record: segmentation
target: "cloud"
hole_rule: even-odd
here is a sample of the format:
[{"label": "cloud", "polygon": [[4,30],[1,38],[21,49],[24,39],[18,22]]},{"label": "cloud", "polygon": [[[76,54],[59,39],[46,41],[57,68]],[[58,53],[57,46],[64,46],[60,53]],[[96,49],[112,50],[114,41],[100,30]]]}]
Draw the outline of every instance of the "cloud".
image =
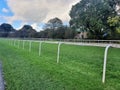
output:
[{"label": "cloud", "polygon": [[5,8],[4,9],[3,7],[2,12],[7,13],[9,12],[9,10]]},{"label": "cloud", "polygon": [[46,22],[50,19],[56,17],[57,17],[63,20],[64,21],[69,21],[70,17],[69,16],[69,12],[73,4],[77,3],[77,2],[81,0],[7,0],[7,3],[10,9],[13,13],[14,15],[11,17],[6,17],[7,20],[11,21],[20,20],[24,22],[28,22],[37,23]]},{"label": "cloud", "polygon": [[33,28],[34,29],[39,32],[39,31],[43,30],[41,26],[39,24],[35,23],[34,23],[31,25]]}]

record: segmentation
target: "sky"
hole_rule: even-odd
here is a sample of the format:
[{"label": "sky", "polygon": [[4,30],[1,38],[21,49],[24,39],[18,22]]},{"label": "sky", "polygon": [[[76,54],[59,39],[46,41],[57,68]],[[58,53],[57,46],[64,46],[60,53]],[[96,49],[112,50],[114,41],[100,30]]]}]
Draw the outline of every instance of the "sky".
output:
[{"label": "sky", "polygon": [[69,14],[70,11],[72,6],[73,5],[80,1],[81,0],[0,0],[0,24],[4,23],[8,23],[12,25],[15,29],[19,29],[23,27],[23,25],[28,24],[26,25],[31,25],[32,27],[38,31],[42,30],[42,28],[47,21],[55,17],[57,17],[62,20],[64,24],[68,24],[70,19]]}]

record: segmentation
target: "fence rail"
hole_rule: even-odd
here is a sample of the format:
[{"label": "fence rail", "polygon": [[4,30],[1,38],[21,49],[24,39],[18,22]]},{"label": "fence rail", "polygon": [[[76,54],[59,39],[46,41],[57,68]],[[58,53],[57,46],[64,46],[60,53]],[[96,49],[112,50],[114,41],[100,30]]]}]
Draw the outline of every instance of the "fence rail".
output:
[{"label": "fence rail", "polygon": [[5,39],[9,39],[22,40],[26,40],[39,41],[52,41],[65,42],[73,42],[86,43],[101,43],[114,44],[120,44],[120,40],[99,40],[85,39],[56,39],[42,38],[2,38]]},{"label": "fence rail", "polygon": [[[113,47],[120,48],[120,40],[91,40],[85,39],[87,40],[79,39],[55,39],[41,38],[11,38],[8,40],[13,40],[14,41],[14,45],[15,45],[15,41],[18,40],[25,42],[24,41],[41,42],[40,41],[47,43],[54,43],[59,44],[57,43],[61,42],[65,44],[78,45],[96,46],[106,47],[108,44],[111,44]],[[6,39],[8,39],[7,37]]]}]

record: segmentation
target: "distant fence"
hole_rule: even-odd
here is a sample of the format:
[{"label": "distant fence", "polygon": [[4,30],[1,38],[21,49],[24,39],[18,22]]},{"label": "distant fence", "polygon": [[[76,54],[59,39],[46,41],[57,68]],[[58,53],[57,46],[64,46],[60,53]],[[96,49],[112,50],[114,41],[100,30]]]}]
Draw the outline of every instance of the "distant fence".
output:
[{"label": "distant fence", "polygon": [[101,43],[114,44],[120,44],[120,40],[101,40],[87,39],[57,39],[43,38],[5,38],[8,39],[12,39],[25,40],[30,40],[43,41],[53,41],[66,42],[76,42],[89,43]]},{"label": "distant fence", "polygon": [[[35,41],[41,41],[49,43],[56,43],[61,42],[67,44],[79,45],[83,45],[82,44],[84,45],[91,46],[98,46],[105,47],[109,44],[111,44],[113,47],[120,48],[120,40],[96,40],[82,39],[56,39],[42,38],[10,38],[10,40],[22,40],[27,41],[25,40],[30,41],[28,40]],[[8,39],[7,37],[6,39]]]}]

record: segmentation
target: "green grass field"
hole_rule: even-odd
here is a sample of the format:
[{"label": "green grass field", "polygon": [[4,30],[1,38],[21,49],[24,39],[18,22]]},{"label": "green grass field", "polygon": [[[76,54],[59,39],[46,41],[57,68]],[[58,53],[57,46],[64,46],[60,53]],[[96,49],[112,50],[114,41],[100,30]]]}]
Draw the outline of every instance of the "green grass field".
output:
[{"label": "green grass field", "polygon": [[39,43],[32,43],[32,48],[30,53],[29,50],[29,44],[27,41],[25,44],[25,49],[22,48],[22,42],[20,42],[20,44],[19,49],[17,46],[9,45],[7,41],[0,40],[0,60],[2,61],[3,67],[4,78],[6,83],[6,90],[120,90],[120,49],[114,48],[109,49],[107,68],[106,78],[106,82],[104,85],[102,82],[102,69],[103,65],[104,49],[106,48],[99,47],[83,46],[67,45],[63,44],[61,47],[60,59],[60,63],[58,64],[56,63],[57,49],[57,44],[51,44],[43,43],[42,46],[42,52],[40,57],[38,54],[39,50],[38,52]]}]

